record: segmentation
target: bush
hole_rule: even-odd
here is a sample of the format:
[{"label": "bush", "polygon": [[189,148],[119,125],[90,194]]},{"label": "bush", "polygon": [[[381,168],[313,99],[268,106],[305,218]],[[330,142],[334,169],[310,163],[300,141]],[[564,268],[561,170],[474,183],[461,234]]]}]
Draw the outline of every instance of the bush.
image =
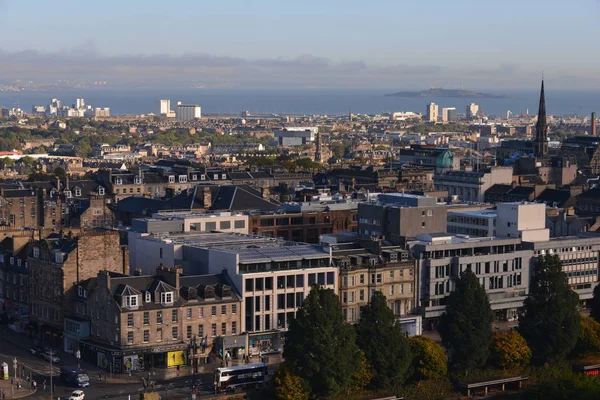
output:
[{"label": "bush", "polygon": [[431,339],[421,336],[414,336],[409,339],[409,343],[414,357],[412,366],[413,368],[413,378],[420,380],[435,379],[445,375],[448,370],[448,358],[444,348]]},{"label": "bush", "polygon": [[302,379],[296,375],[284,364],[278,369],[274,378],[274,387],[275,395],[278,400],[308,400],[309,396],[306,386]]},{"label": "bush", "polygon": [[595,355],[600,353],[600,323],[590,317],[581,317],[581,328],[575,348],[573,351],[576,355],[582,356],[589,355]]},{"label": "bush", "polygon": [[498,332],[494,334],[493,341],[491,348],[491,362],[498,367],[503,368],[528,365],[532,356],[532,352],[524,338],[516,331],[512,331],[510,332]]}]

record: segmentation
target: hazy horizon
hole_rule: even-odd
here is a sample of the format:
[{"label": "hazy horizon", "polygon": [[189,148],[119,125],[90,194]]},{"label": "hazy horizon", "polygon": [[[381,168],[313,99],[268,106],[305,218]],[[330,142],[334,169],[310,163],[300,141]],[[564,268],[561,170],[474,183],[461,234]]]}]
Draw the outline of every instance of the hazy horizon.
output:
[{"label": "hazy horizon", "polygon": [[300,3],[269,0],[222,0],[218,2],[138,0],[127,1],[105,0],[99,5],[73,0],[34,3],[17,0],[0,0],[0,80],[5,84],[16,80],[55,83],[61,80],[90,82],[107,81],[110,86],[187,87],[194,85],[210,88],[298,88],[420,90],[435,87],[472,90],[537,89],[543,72],[549,87],[556,89],[600,89],[600,77],[596,72],[600,59],[596,51],[598,1],[584,0],[558,5],[539,0],[524,2],[509,0],[499,3],[433,0],[426,5],[385,0],[375,4],[354,0],[321,2],[310,0]]}]

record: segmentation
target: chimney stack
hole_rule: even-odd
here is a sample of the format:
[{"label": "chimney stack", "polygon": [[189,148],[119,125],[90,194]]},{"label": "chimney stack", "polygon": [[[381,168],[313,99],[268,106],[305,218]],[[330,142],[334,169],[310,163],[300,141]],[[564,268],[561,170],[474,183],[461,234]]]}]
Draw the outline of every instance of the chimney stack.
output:
[{"label": "chimney stack", "polygon": [[597,125],[596,112],[592,112],[591,117],[591,135],[593,136],[597,136]]}]

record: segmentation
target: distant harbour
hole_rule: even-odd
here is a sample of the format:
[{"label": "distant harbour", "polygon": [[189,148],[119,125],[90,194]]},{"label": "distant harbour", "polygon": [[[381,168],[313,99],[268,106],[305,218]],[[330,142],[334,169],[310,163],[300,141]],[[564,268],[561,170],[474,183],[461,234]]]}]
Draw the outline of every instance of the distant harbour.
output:
[{"label": "distant harbour", "polygon": [[[173,105],[177,102],[201,104],[203,115],[212,114],[232,114],[239,115],[243,110],[255,114],[312,114],[347,115],[350,110],[354,113],[371,114],[401,111],[411,111],[423,114],[427,103],[434,102],[441,107],[456,107],[458,113],[464,113],[466,105],[472,102],[477,103],[489,115],[506,115],[508,109],[515,115],[523,114],[528,110],[530,114],[536,114],[539,100],[539,90],[502,91],[498,90],[479,90],[510,97],[509,98],[388,97],[389,90],[381,89],[271,89],[205,89],[201,88],[187,89],[119,89],[100,88],[53,91],[16,92],[0,92],[0,106],[10,108],[19,106],[26,111],[31,111],[33,105],[47,105],[51,98],[58,98],[66,105],[74,103],[76,98],[84,98],[86,102],[94,107],[110,107],[112,115],[157,113],[158,99],[170,99]],[[588,116],[593,111],[600,112],[600,90],[578,91],[555,90],[546,86],[546,101],[548,113],[552,115],[575,115]]]}]

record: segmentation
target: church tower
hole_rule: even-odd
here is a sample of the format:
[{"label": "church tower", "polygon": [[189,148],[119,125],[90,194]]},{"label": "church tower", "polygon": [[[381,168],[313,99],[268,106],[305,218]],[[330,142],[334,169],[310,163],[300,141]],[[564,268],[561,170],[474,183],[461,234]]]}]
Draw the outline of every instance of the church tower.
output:
[{"label": "church tower", "polygon": [[316,145],[314,157],[314,161],[319,164],[322,160],[321,145],[320,134],[318,131],[316,134]]},{"label": "church tower", "polygon": [[539,158],[544,158],[548,157],[548,144],[547,140],[548,134],[548,130],[546,110],[545,101],[544,86],[544,82],[542,78],[540,97],[539,105],[538,118],[536,125],[536,136],[534,146],[535,152],[535,156]]}]

